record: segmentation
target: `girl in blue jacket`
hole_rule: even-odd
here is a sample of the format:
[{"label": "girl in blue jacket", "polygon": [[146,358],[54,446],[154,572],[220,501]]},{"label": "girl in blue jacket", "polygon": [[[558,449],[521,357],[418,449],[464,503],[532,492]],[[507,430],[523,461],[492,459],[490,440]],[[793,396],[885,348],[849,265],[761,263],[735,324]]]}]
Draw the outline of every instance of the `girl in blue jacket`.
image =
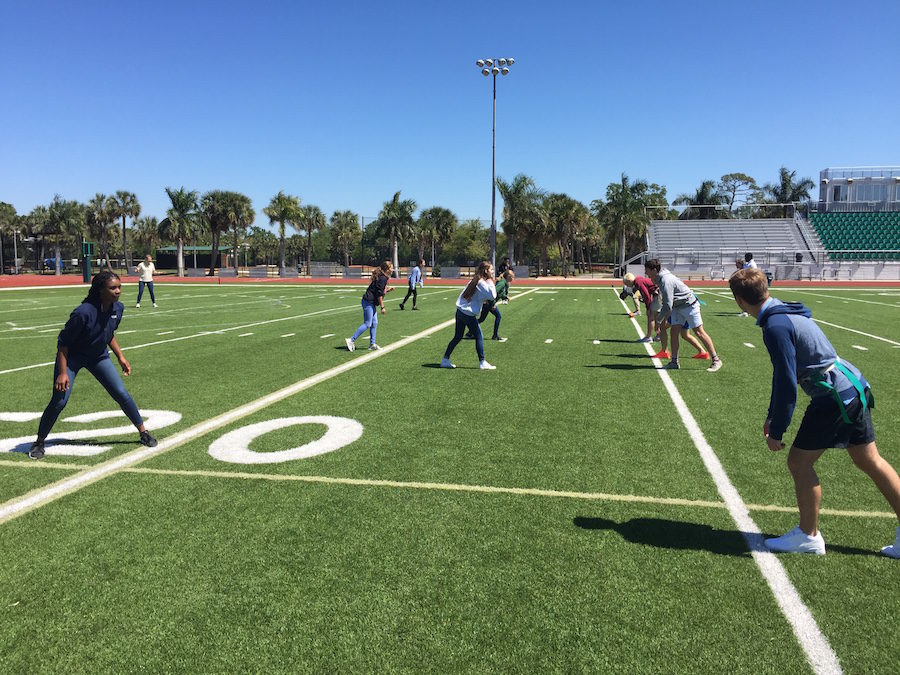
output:
[{"label": "girl in blue jacket", "polygon": [[69,399],[77,373],[83,368],[87,369],[101,384],[118,404],[140,433],[140,443],[149,447],[157,446],[157,442],[146,429],[142,416],[110,360],[107,346],[112,349],[125,376],[131,375],[131,366],[118,345],[114,333],[122,318],[124,307],[119,300],[122,285],[117,274],[105,270],[94,277],[88,295],[72,313],[58,337],[58,350],[55,367],[52,397],[41,418],[36,439],[29,450],[29,457],[40,460],[45,454],[45,440]]}]

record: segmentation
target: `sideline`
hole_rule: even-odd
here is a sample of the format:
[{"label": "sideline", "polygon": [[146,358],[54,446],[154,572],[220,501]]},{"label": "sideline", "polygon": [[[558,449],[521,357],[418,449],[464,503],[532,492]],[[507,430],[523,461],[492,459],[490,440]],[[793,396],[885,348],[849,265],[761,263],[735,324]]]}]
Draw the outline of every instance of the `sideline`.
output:
[{"label": "sideline", "polygon": [[[748,508],[727,475],[715,452],[710,445],[674,383],[668,371],[662,370],[658,359],[653,359],[663,383],[706,467],[726,505],[728,511],[744,537],[753,558],[770,588],[778,605],[791,627],[813,670],[820,674],[843,673],[838,658],[793,584],[778,557],[764,547],[761,530],[750,515]],[[636,319],[632,317],[631,322],[640,338],[644,335]],[[652,343],[643,343],[648,355],[653,355]],[[627,311],[627,307],[613,289],[615,296]]]},{"label": "sideline", "polygon": [[[153,457],[180,446],[196,438],[241,419],[343,373],[356,368],[455,324],[455,316],[409,337],[401,339],[376,351],[371,351],[342,364],[307,378],[205,421],[196,424],[171,436],[162,439],[155,448],[140,448],[84,470],[74,476],[66,478],[0,505],[0,524],[37,508]],[[515,297],[519,297],[533,291],[527,291]]]}]

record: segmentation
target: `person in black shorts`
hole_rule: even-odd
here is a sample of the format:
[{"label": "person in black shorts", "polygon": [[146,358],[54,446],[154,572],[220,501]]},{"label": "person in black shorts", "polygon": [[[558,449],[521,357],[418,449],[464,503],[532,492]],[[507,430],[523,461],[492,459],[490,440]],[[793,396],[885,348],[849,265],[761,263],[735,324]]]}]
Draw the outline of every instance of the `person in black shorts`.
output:
[{"label": "person in black shorts", "polygon": [[[799,526],[781,537],[766,539],[765,544],[770,551],[825,554],[825,542],[818,525],[822,489],[813,465],[827,448],[846,448],[854,464],[870,477],[887,500],[900,520],[900,478],[893,466],[880,456],[876,446],[871,411],[875,403],[869,384],[854,365],[840,358],[820,328],[811,318],[811,311],[800,303],[785,303],[769,296],[766,275],[757,268],[745,268],[732,274],[729,284],[738,306],[756,318],[773,365],[772,389],[769,408],[763,430],[769,449],[777,452],[785,447],[782,439],[791,421],[796,401],[798,384],[810,396],[811,400],[789,451],[787,463],[794,481],[800,519]],[[900,560],[900,525],[894,543],[880,550],[886,556]]]}]

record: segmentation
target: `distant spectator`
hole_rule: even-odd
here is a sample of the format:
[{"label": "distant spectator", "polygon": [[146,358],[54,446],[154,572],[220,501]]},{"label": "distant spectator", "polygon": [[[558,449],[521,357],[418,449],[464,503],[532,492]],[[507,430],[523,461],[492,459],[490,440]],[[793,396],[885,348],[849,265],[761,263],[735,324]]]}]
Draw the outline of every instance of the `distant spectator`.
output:
[{"label": "distant spectator", "polygon": [[753,259],[753,253],[747,252],[744,257],[744,261],[743,268],[745,269],[750,268],[754,269],[759,268],[757,264]]}]

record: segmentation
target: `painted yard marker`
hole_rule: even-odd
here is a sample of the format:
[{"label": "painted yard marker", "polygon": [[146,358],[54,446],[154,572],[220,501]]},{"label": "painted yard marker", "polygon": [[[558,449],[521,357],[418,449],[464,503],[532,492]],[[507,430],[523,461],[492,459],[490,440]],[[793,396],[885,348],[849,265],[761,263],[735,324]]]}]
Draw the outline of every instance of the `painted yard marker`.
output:
[{"label": "painted yard marker", "polygon": [[324,339],[328,338],[333,337],[336,335],[334,334],[328,334],[320,336],[320,339]]},{"label": "painted yard marker", "polygon": [[255,333],[249,332],[248,333],[244,333],[237,336],[239,337],[244,337],[251,336]]},{"label": "painted yard marker", "polygon": [[593,344],[596,345],[597,345],[601,344],[600,340],[595,340],[597,339],[593,340]]},{"label": "painted yard marker", "polygon": [[868,348],[858,345],[852,345],[853,348],[862,351],[868,351]]},{"label": "painted yard marker", "polygon": [[295,333],[290,333],[286,334],[280,336],[283,338],[291,337],[295,336]]},{"label": "painted yard marker", "polygon": [[745,342],[744,345],[749,348],[755,348],[755,345],[751,344],[753,343]]},{"label": "painted yard marker", "polygon": [[168,331],[165,331],[157,333],[157,336],[168,335],[168,334],[172,334],[175,332],[172,330]]},{"label": "painted yard marker", "polygon": [[547,339],[543,342],[545,342],[545,344],[551,344],[553,341],[553,339]]}]

